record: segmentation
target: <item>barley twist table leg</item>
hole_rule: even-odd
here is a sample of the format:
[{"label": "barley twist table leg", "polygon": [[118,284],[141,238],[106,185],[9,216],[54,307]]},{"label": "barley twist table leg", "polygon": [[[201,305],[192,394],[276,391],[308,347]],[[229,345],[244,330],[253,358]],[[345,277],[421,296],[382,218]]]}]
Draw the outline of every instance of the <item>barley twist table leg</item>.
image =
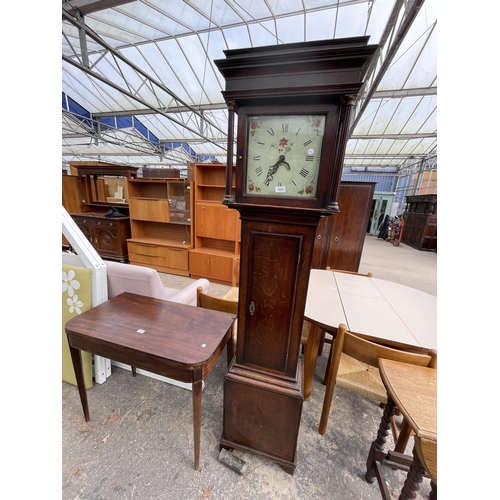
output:
[{"label": "barley twist table leg", "polygon": [[382,418],[379,427],[376,440],[372,442],[366,466],[367,467],[365,475],[366,480],[370,483],[374,482],[376,477],[375,472],[374,462],[378,460],[376,456],[384,452],[384,447],[391,428],[391,422],[395,412],[395,403],[388,396],[388,401],[385,406]]},{"label": "barley twist table leg", "polygon": [[399,500],[410,500],[415,499],[419,490],[423,477],[425,470],[420,461],[416,452],[415,447],[413,450],[413,462],[409,470],[406,478],[404,484],[403,488],[399,497]]}]

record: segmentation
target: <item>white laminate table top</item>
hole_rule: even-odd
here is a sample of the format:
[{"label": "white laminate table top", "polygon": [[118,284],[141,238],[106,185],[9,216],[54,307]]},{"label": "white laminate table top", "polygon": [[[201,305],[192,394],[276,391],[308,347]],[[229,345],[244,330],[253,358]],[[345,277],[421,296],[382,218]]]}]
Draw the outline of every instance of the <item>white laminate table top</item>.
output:
[{"label": "white laminate table top", "polygon": [[341,323],[347,324],[347,322],[342,305],[334,276],[332,272],[324,272],[316,270],[311,270],[308,291],[304,316],[327,329],[331,327],[336,330]]},{"label": "white laminate table top", "polygon": [[337,328],[340,323],[346,324],[348,330],[374,340],[382,340],[397,346],[437,348],[437,297],[403,285],[379,279],[356,275],[313,269],[310,273],[309,285],[305,313],[305,318],[324,327]]}]

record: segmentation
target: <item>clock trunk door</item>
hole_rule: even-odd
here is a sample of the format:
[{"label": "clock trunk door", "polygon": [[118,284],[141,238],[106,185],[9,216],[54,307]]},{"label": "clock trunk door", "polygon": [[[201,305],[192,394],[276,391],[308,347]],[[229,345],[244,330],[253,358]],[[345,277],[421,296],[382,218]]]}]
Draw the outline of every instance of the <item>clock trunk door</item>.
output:
[{"label": "clock trunk door", "polygon": [[242,244],[242,268],[249,271],[241,275],[240,292],[240,328],[238,333],[237,364],[242,365],[286,377],[295,378],[300,347],[300,339],[302,328],[302,319],[306,296],[309,271],[309,262],[312,250],[306,234],[314,233],[314,228],[276,224],[268,224],[264,231],[262,222],[242,222],[247,225],[245,233],[246,237]]}]

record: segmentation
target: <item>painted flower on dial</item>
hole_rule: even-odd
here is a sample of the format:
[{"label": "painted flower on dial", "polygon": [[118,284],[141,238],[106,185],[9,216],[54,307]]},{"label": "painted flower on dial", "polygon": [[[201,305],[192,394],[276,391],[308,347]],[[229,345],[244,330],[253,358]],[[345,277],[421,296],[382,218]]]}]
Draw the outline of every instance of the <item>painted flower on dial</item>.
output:
[{"label": "painted flower on dial", "polygon": [[313,189],[313,186],[311,185],[307,185],[309,186],[306,186],[305,190],[306,194],[308,194],[312,193]]},{"label": "painted flower on dial", "polygon": [[313,120],[313,124],[315,128],[320,128],[322,123],[322,119],[320,118],[316,118]]},{"label": "painted flower on dial", "polygon": [[252,184],[249,184],[248,188],[248,192],[249,190],[250,192],[254,191],[255,187],[254,183],[250,183]]},{"label": "painted flower on dial", "polygon": [[83,305],[82,301],[79,300],[77,295],[76,294],[71,297],[67,299],[67,303],[70,307],[69,308],[69,312],[72,313],[76,311],[77,314],[81,314],[81,308]]},{"label": "painted flower on dial", "polygon": [[75,280],[75,273],[73,270],[69,270],[68,273],[62,270],[62,291],[63,293],[67,291],[69,296],[71,297],[75,294],[73,293],[80,288],[80,284],[78,280]]}]

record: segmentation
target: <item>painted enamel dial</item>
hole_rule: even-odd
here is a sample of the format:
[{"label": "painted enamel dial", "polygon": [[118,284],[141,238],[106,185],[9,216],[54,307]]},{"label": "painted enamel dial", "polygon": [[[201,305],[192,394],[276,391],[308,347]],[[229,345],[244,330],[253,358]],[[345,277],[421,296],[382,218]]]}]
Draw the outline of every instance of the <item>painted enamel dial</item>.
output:
[{"label": "painted enamel dial", "polygon": [[248,123],[247,164],[246,175],[246,194],[314,198],[316,193],[325,126],[325,115],[271,115],[267,116],[248,116]]}]

